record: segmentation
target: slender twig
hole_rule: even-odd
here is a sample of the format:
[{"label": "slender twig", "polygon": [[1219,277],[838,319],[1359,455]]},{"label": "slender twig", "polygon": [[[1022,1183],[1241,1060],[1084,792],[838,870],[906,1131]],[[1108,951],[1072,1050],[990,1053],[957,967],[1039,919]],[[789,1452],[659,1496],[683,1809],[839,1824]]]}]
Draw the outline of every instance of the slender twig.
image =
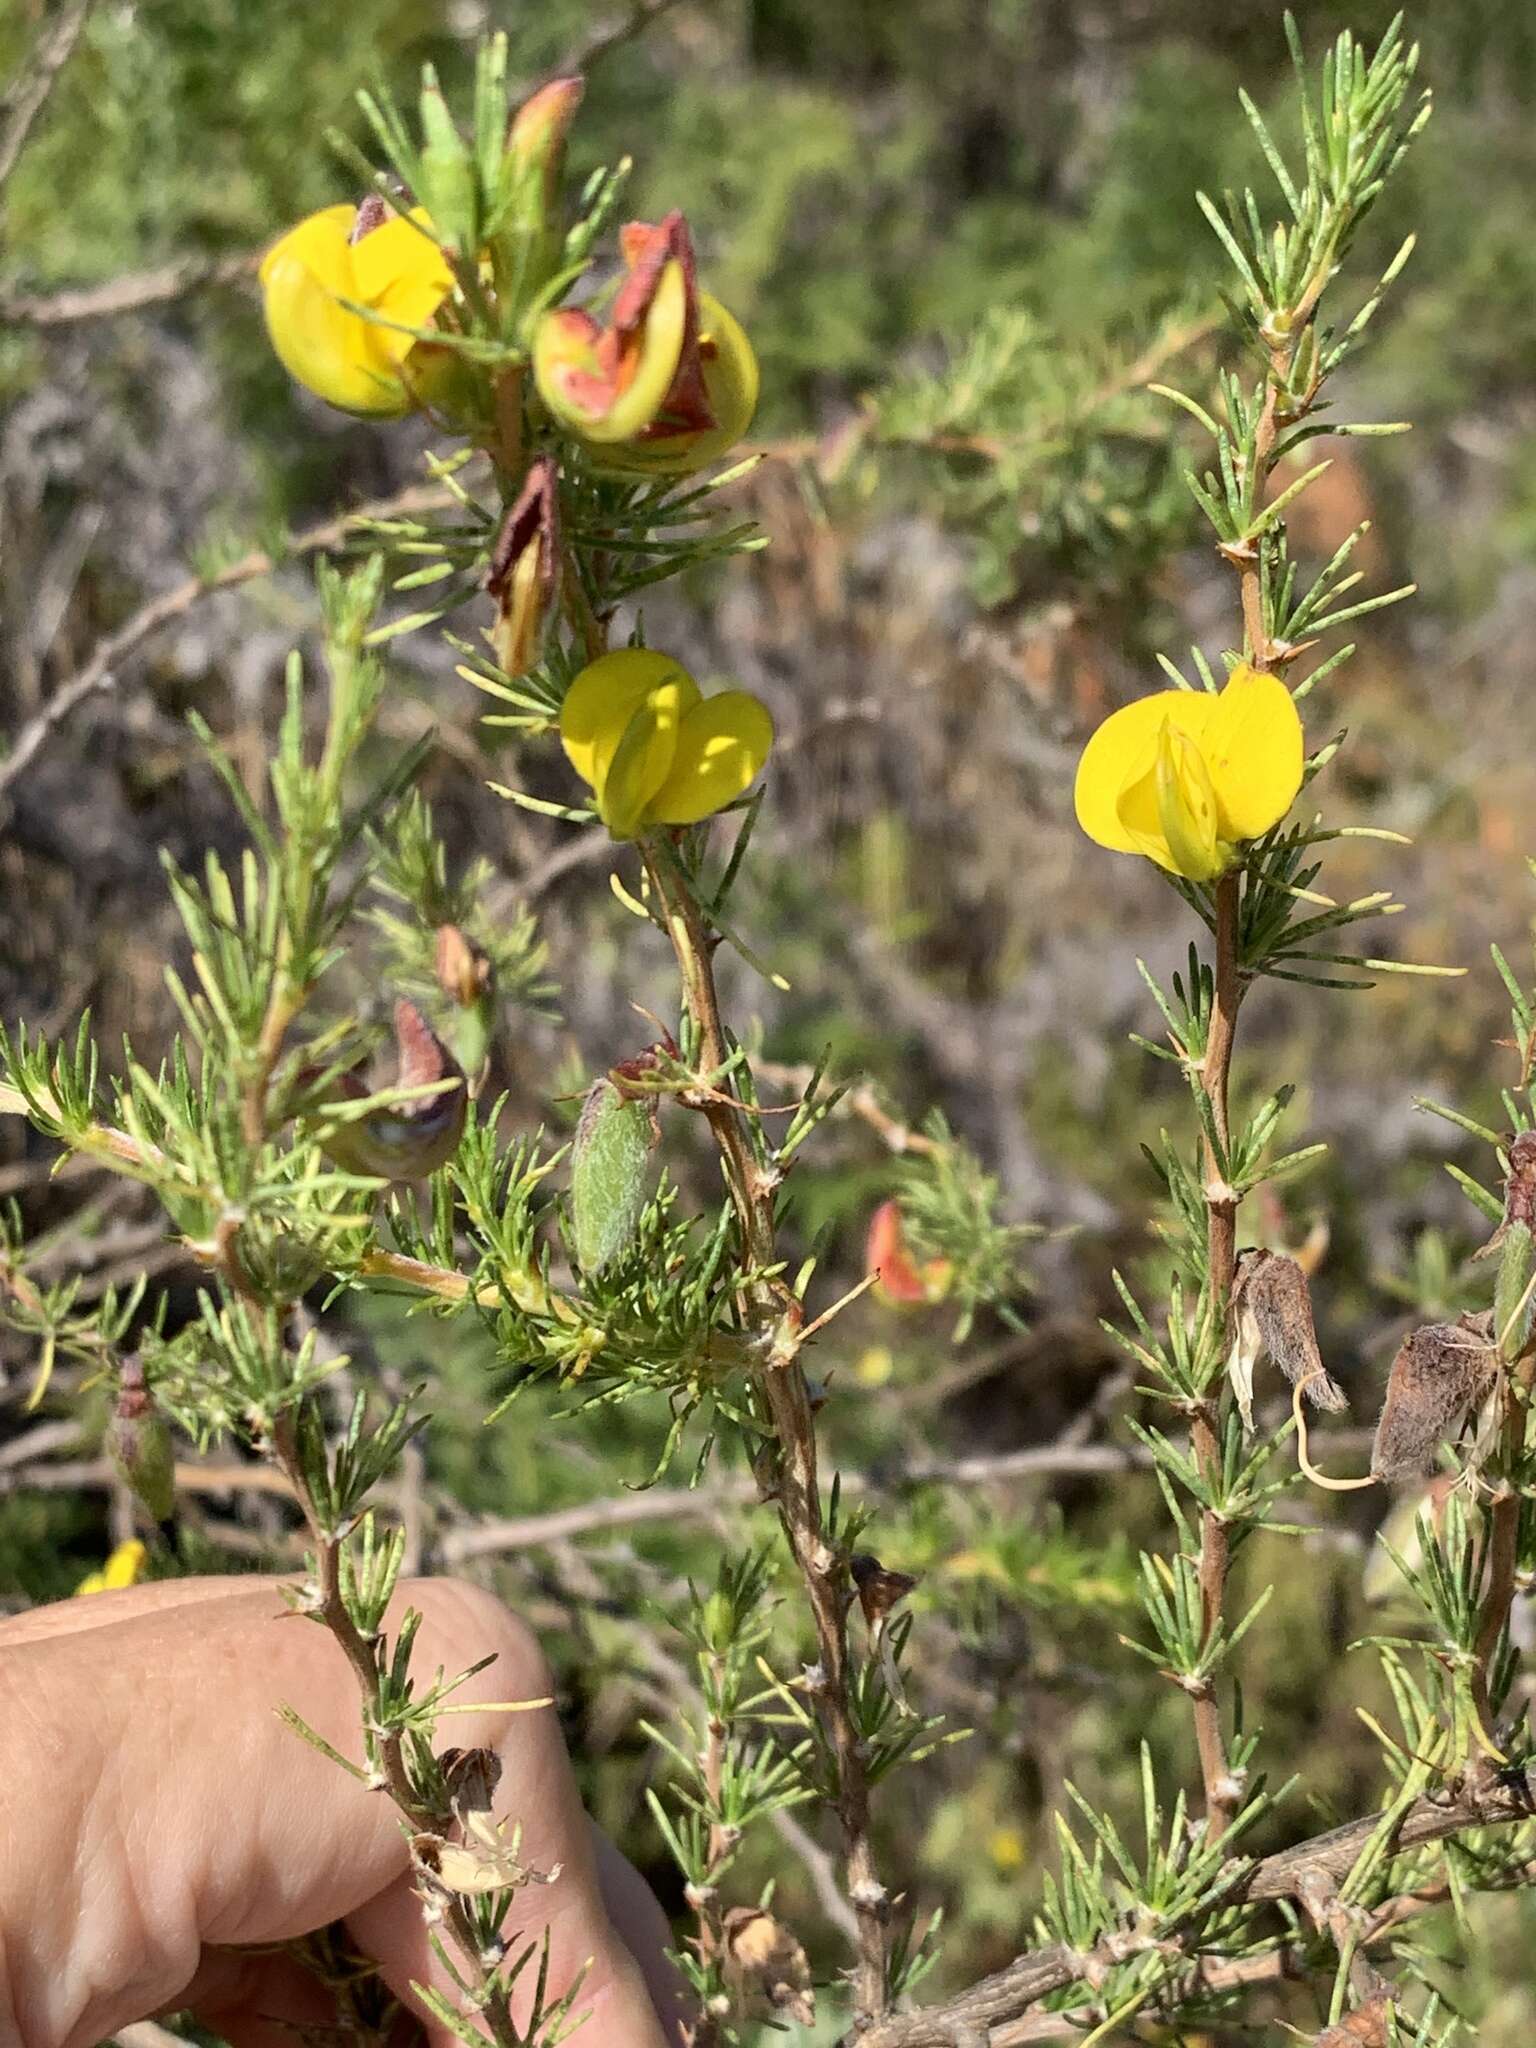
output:
[{"label": "slender twig", "polygon": [[[1194,1953],[1174,1974],[1169,1989],[1169,2000],[1207,1997],[1291,1981],[1304,1981],[1310,1974],[1307,1936],[1300,1934],[1258,1954],[1228,1959]],[[1101,2003],[1032,2014],[992,2030],[986,2048],[1032,2048],[1035,2043],[1082,2040],[1083,2035],[1106,2017]],[[1401,1926],[1446,1900],[1450,1888],[1440,1885],[1396,1896],[1377,1907],[1354,1938],[1357,1957],[1371,1947],[1389,1941]]]},{"label": "slender twig", "polygon": [[0,767],[1,798],[79,706],[92,696],[118,687],[122,664],[160,629],[185,615],[202,599],[272,573],[285,560],[333,550],[342,545],[359,525],[378,519],[441,509],[453,501],[443,486],[416,485],[389,497],[364,504],[294,535],[276,554],[257,549],[209,575],[193,575],[143,606],[97,645],[80,669],[57,689],[40,712],[20,730]]},{"label": "slender twig", "polygon": [[[1237,963],[1238,875],[1224,875],[1217,884],[1213,1006],[1201,1080],[1221,1154],[1228,1154],[1230,1068],[1241,985]],[[1227,1305],[1234,1277],[1237,1194],[1226,1182],[1222,1160],[1209,1144],[1206,1149],[1207,1262],[1209,1299],[1220,1322],[1221,1354],[1225,1356]],[[1191,1696],[1208,1824],[1217,1833],[1229,1826],[1241,1794],[1228,1769],[1219,1697],[1208,1679]],[[1230,1553],[1228,1525],[1220,1511],[1208,1506],[1202,1513],[1198,1574],[1204,1632],[1208,1642],[1221,1621]],[[1219,1488],[1222,1463],[1219,1402],[1209,1396],[1197,1406],[1191,1418],[1192,1445],[1205,1482],[1214,1491]]]},{"label": "slender twig", "polygon": [[[779,1284],[758,1279],[749,1290],[749,1315],[764,1346],[765,1365],[758,1378],[778,1446],[777,1501],[782,1526],[808,1595],[820,1657],[815,1699],[834,1762],[846,1881],[859,1928],[854,2007],[862,2022],[885,2010],[888,1895],[878,1876],[870,1830],[869,1793],[863,1745],[850,1708],[846,1565],[825,1539],[813,1411],[805,1375],[796,1355],[801,1316],[799,1305]],[[647,868],[677,960],[686,1005],[698,1033],[698,1055],[704,1072],[720,1072],[730,1057],[713,971],[713,935],[670,846],[647,848]],[[698,1103],[716,1141],[740,1232],[744,1266],[763,1274],[776,1265],[774,1201],[778,1177],[759,1168],[740,1114],[713,1089]]]},{"label": "slender twig", "polygon": [[[697,1931],[694,1942],[701,1964],[707,1968],[719,1960],[725,1941],[718,1882],[736,1841],[719,1819],[724,1788],[729,1728],[711,1705],[706,1710],[703,1741],[698,1760],[703,1794],[710,1813],[701,1883],[688,1883],[685,1894],[697,1918]],[[706,2002],[696,2013],[687,2032],[689,2048],[718,2048],[721,2038],[719,2019]],[[717,1654],[710,1657],[710,1694],[717,1699],[725,1670],[725,1659]]]},{"label": "slender twig", "polygon": [[1488,1515],[1488,1558],[1474,1653],[1472,1695],[1486,1753],[1481,1767],[1487,1769],[1498,1756],[1491,1691],[1493,1668],[1508,1623],[1517,1584],[1522,1493],[1510,1475],[1524,1453],[1529,1392],[1536,1373],[1536,1351],[1527,1348],[1506,1373],[1501,1393],[1500,1448],[1503,1477],[1494,1493]]},{"label": "slender twig", "polygon": [[26,293],[0,294],[0,320],[12,326],[47,328],[87,323],[170,303],[200,289],[244,282],[254,276],[261,252],[241,251],[213,258],[187,258],[113,278],[96,285],[79,286],[48,294]]},{"label": "slender twig", "polygon": [[617,49],[638,38],[658,19],[678,4],[678,0],[632,0],[632,4],[622,13],[596,23],[563,56],[555,69],[555,75],[586,73]]},{"label": "slender twig", "polygon": [[[903,1122],[886,1109],[874,1088],[866,1084],[849,1088],[840,1096],[832,1114],[851,1115],[868,1124],[891,1151],[899,1155],[913,1154],[934,1155],[941,1149],[933,1138]],[[786,1063],[759,1059],[753,1063],[758,1076],[778,1087],[802,1091],[811,1085],[817,1071],[811,1065]]]},{"label": "slender twig", "polygon": [[[740,1473],[701,1488],[654,1488],[638,1493],[608,1497],[534,1515],[489,1520],[444,1533],[437,1547],[445,1562],[456,1565],[475,1557],[514,1553],[579,1536],[608,1533],[657,1521],[706,1518],[760,1500],[761,1490],[752,1475]],[[990,1456],[916,1459],[888,1474],[844,1470],[839,1476],[843,1493],[895,1493],[906,1487],[934,1483],[976,1485],[1023,1478],[1115,1474],[1151,1468],[1151,1456],[1137,1448],[1043,1445]]]},{"label": "slender twig", "polygon": [[6,96],[3,123],[0,127],[0,189],[5,185],[20,158],[34,122],[46,104],[59,75],[75,48],[94,0],[72,0],[43,31],[22,74]]},{"label": "slender twig", "polygon": [[[545,1550],[583,1536],[604,1535],[650,1523],[706,1520],[761,1499],[757,1483],[748,1475],[736,1475],[698,1490],[658,1488],[603,1498],[524,1517],[477,1521],[446,1529],[430,1546],[436,1561],[454,1568],[478,1558]],[[1028,1478],[1104,1476],[1152,1469],[1151,1457],[1138,1449],[1055,1444],[996,1455],[914,1461],[894,1472],[843,1470],[839,1478],[844,1495],[896,1495],[915,1485],[982,1485]],[[51,1462],[51,1451],[69,1447],[80,1435],[77,1425],[49,1424],[0,1449],[0,1492],[98,1490],[110,1484],[112,1469],[105,1459]],[[272,1468],[259,1464],[200,1464],[188,1461],[175,1466],[177,1492],[216,1494],[255,1491],[288,1495],[287,1483]],[[1335,1440],[1342,1450],[1369,1447],[1370,1432],[1343,1433]],[[1338,1530],[1323,1525],[1310,1533],[1326,1543],[1338,1540]],[[379,1497],[388,1504],[389,1489],[380,1489]],[[433,1505],[440,1516],[444,1505],[439,1498]]]},{"label": "slender twig", "polygon": [[[313,1610],[341,1649],[356,1678],[365,1715],[371,1723],[379,1693],[380,1672],[378,1644],[365,1638],[351,1615],[342,1585],[342,1556],[345,1539],[328,1526],[317,1510],[307,1482],[290,1415],[275,1417],[268,1446],[269,1455],[289,1483],[305,1517],[313,1547]],[[457,1964],[472,1989],[476,2012],[484,2018],[492,2042],[518,2048],[523,2039],[511,2016],[509,1988],[483,1959],[473,1923],[461,1900],[444,1890],[438,1903],[458,1949]],[[419,1833],[442,1834],[452,1822],[451,1812],[423,1802],[413,1787],[401,1732],[374,1726],[372,1753],[382,1785],[410,1827]]]},{"label": "slender twig", "polygon": [[[1221,1154],[1230,1156],[1229,1085],[1237,1016],[1243,993],[1239,956],[1240,870],[1223,875],[1216,885],[1212,1011],[1200,1079],[1216,1144],[1206,1143],[1207,1291],[1223,1358],[1229,1345],[1229,1302],[1235,1271],[1237,1192],[1228,1183]],[[1228,1769],[1219,1698],[1210,1679],[1191,1695],[1208,1826],[1218,1834],[1229,1825],[1241,1798],[1241,1788]],[[1230,1538],[1226,1517],[1209,1506],[1202,1513],[1198,1574],[1203,1626],[1207,1642],[1221,1621],[1230,1557]],[[1227,551],[1238,572],[1246,657],[1256,669],[1269,669],[1273,656],[1264,616],[1262,564],[1258,542]],[[1278,351],[1272,359],[1253,445],[1253,505],[1262,507],[1273,460],[1283,383],[1284,358]],[[1217,1493],[1222,1472],[1220,1395],[1202,1400],[1191,1417],[1192,1446],[1207,1488]]]}]

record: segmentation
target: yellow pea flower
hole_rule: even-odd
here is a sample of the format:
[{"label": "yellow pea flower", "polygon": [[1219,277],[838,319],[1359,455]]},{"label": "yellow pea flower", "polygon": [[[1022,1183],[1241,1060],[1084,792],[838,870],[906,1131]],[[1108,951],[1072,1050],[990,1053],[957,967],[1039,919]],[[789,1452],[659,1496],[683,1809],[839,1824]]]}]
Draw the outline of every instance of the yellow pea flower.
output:
[{"label": "yellow pea flower", "polygon": [[717,459],[747,431],[755,411],[760,381],[756,356],[740,324],[717,300],[697,289],[692,242],[683,215],[673,211],[660,224],[631,223],[621,236],[626,272],[605,325],[581,309],[561,308],[544,315],[533,340],[533,365],[538,390],[555,418],[588,445],[594,459],[609,469],[655,474],[681,474]]},{"label": "yellow pea flower", "polygon": [[1170,872],[1196,882],[1211,881],[1235,864],[1238,844],[1261,837],[1285,816],[1301,787],[1304,762],[1303,729],[1294,701],[1282,680],[1241,663],[1220,692],[1168,690],[1137,701],[1112,714],[1091,737],[1080,760],[1075,785],[1076,815],[1086,835],[1109,849],[1140,854]]},{"label": "yellow pea flower", "polygon": [[135,1584],[141,1576],[147,1559],[146,1547],[140,1540],[135,1539],[117,1545],[103,1567],[87,1575],[76,1587],[74,1598],[106,1591],[124,1589]]},{"label": "yellow pea flower", "polygon": [[[348,412],[379,417],[400,417],[418,406],[444,372],[453,369],[453,357],[401,329],[421,329],[431,322],[453,287],[453,276],[420,208],[407,217],[390,214],[372,199],[359,208],[339,204],[310,215],[282,237],[264,257],[259,273],[268,332],[277,355],[294,378],[331,404]],[[371,321],[342,302],[368,307],[381,318]]]},{"label": "yellow pea flower", "polygon": [[761,769],[774,739],[768,710],[751,694],[733,689],[705,699],[693,678],[670,657],[654,650],[626,649],[599,657],[574,678],[561,711],[560,728],[565,751],[576,771],[594,792],[599,815],[615,838],[631,839],[650,826],[693,824],[712,814],[744,792]]}]

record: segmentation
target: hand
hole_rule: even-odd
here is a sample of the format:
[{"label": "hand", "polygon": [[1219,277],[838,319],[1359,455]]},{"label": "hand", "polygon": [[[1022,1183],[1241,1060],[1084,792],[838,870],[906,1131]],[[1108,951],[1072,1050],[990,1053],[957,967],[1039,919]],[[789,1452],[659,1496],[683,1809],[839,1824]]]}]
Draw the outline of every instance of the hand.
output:
[{"label": "hand", "polygon": [[[296,2026],[335,2023],[331,1994],[290,1956],[261,1949],[340,1921],[406,2005],[413,1981],[452,1991],[428,1942],[397,1809],[305,1742],[277,1716],[286,1704],[346,1757],[361,1757],[359,1689],[343,1655],[323,1628],[289,1614],[277,1580],[243,1578],[173,1581],[49,1606],[0,1623],[0,2044],[7,2048],[86,2048],[140,2017],[185,2007],[238,2048],[294,2048]],[[681,1985],[664,1954],[668,1927],[647,1886],[585,1816],[553,1710],[495,1711],[445,1721],[444,1745],[493,1747],[503,1764],[496,1809],[521,1822],[524,1859],[559,1879],[519,1892],[503,1932],[518,1947],[549,1932],[552,1987],[557,1994],[590,1962],[578,2001],[594,2048],[662,2048],[680,2037]],[[421,1680],[495,1657],[456,1697],[469,1704],[547,1697],[554,1687],[532,1634],[487,1593],[439,1578],[402,1587],[387,1627],[410,1605],[424,1616],[411,1667]],[[449,2048],[450,2034],[428,2025],[433,2048]]]}]

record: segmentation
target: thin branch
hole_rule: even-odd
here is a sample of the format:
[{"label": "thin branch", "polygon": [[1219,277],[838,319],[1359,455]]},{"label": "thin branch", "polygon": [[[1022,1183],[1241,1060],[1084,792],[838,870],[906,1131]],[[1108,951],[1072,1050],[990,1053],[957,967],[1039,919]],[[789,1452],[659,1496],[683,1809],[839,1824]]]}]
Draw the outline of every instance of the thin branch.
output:
[{"label": "thin branch", "polygon": [[[1237,965],[1238,874],[1223,875],[1217,886],[1212,1012],[1201,1076],[1217,1144],[1224,1155],[1229,1153],[1228,1089],[1237,1014],[1243,989]],[[1207,1284],[1213,1311],[1220,1319],[1221,1353],[1225,1356],[1229,1299],[1235,1271],[1236,1193],[1228,1185],[1214,1146],[1206,1145]],[[1208,1824],[1218,1834],[1230,1824],[1241,1795],[1228,1769],[1219,1696],[1209,1680],[1191,1698]],[[1202,1512],[1198,1577],[1205,1639],[1208,1643],[1221,1623],[1231,1546],[1225,1517],[1209,1507]],[[1195,1411],[1191,1423],[1192,1448],[1206,1482],[1214,1492],[1219,1488],[1222,1463],[1219,1401],[1206,1398]]]},{"label": "thin branch", "polygon": [[290,537],[286,547],[275,555],[257,549],[209,576],[194,575],[140,608],[121,626],[101,640],[81,668],[56,690],[42,710],[18,733],[10,752],[0,764],[0,798],[10,787],[78,707],[95,694],[116,689],[121,679],[121,665],[160,629],[182,617],[205,598],[272,573],[285,560],[335,550],[360,525],[373,520],[440,509],[453,501],[441,485],[415,485],[384,499],[368,502]]},{"label": "thin branch", "polygon": [[829,1922],[839,1930],[852,1945],[858,1941],[858,1921],[839,1886],[833,1858],[820,1846],[789,1810],[778,1809],[770,1817],[770,1823],[786,1846],[804,1867],[818,1901]]},{"label": "thin branch", "polygon": [[0,130],[0,189],[6,184],[23,152],[33,124],[47,102],[58,77],[77,45],[93,0],[72,0],[43,31],[20,78],[6,95],[3,126]]},{"label": "thin branch", "polygon": [[[936,1154],[941,1149],[932,1138],[904,1123],[886,1109],[873,1086],[865,1084],[850,1088],[841,1095],[832,1113],[855,1116],[869,1125],[891,1151],[897,1154]],[[810,1086],[816,1071],[810,1064],[792,1064],[759,1059],[754,1062],[755,1073],[775,1086],[801,1092]]]},{"label": "thin branch", "polygon": [[[8,1463],[0,1468],[0,1499],[11,1493],[38,1492],[110,1491],[118,1476],[106,1458],[49,1462],[34,1457],[26,1463]],[[178,1461],[173,1473],[177,1493],[198,1494],[259,1493],[295,1500],[291,1485],[281,1472],[263,1463],[208,1465]],[[43,1433],[39,1430],[28,1433],[32,1439]],[[80,1435],[71,1424],[73,1435]]]},{"label": "thin branch", "polygon": [[93,322],[175,301],[203,288],[242,283],[253,277],[262,252],[249,249],[215,257],[185,258],[113,278],[98,284],[73,287],[46,294],[26,293],[0,294],[0,319],[12,326],[50,328]]},{"label": "thin branch", "polygon": [[624,12],[597,23],[564,55],[555,69],[554,75],[584,74],[617,49],[638,38],[658,19],[678,4],[678,0],[633,0],[633,4]]},{"label": "thin branch", "polygon": [[[886,2010],[889,1896],[878,1875],[873,1850],[865,1748],[850,1707],[846,1563],[826,1540],[818,1473],[815,1422],[809,1390],[797,1353],[802,1311],[782,1282],[759,1280],[748,1289],[748,1313],[765,1348],[758,1384],[777,1442],[776,1492],[781,1524],[804,1585],[816,1632],[820,1680],[815,1701],[835,1772],[836,1808],[843,1839],[845,1878],[859,1929],[854,1991],[855,2012],[866,2023]],[[698,1056],[705,1072],[722,1071],[730,1056],[713,970],[713,935],[670,846],[656,844],[646,851],[647,867],[677,960],[684,1000],[698,1033]],[[759,1166],[740,1115],[712,1093],[698,1102],[715,1139],[738,1224],[743,1266],[764,1275],[777,1263],[775,1199],[779,1175]]]},{"label": "thin branch", "polygon": [[[1305,1981],[1309,1975],[1306,1935],[1301,1935],[1253,1955],[1226,1960],[1208,1955],[1191,1955],[1188,1967],[1179,1971],[1173,1988],[1181,1998],[1209,1997],[1290,1981]],[[987,2048],[1033,2048],[1033,2044],[1066,2040],[1078,2041],[1106,2017],[1101,2004],[1032,2014],[992,2031]],[[1354,1941],[1357,1955],[1390,1939],[1402,1925],[1446,1900],[1448,1886],[1434,1886],[1388,1899],[1374,1911]]]},{"label": "thin branch", "polygon": [[[517,1552],[587,1535],[608,1533],[653,1522],[703,1519],[761,1500],[761,1490],[751,1474],[739,1474],[699,1489],[659,1488],[590,1501],[536,1515],[495,1519],[445,1532],[436,1546],[445,1564],[456,1565],[476,1557]],[[842,1470],[842,1493],[891,1493],[928,1482],[973,1485],[1022,1478],[1116,1474],[1151,1468],[1151,1456],[1137,1448],[1054,1445],[1028,1447],[992,1456],[916,1459],[890,1474]]]}]

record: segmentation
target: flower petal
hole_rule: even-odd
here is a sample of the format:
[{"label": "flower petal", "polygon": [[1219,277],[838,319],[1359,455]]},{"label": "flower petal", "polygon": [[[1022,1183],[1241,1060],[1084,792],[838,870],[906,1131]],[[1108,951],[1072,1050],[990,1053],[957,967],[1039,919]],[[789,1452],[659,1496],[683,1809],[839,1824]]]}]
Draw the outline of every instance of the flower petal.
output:
[{"label": "flower petal", "polygon": [[600,327],[577,309],[560,308],[545,315],[537,327],[533,347],[534,374],[539,391],[555,417],[571,430],[597,445],[625,441],[649,425],[666,396],[678,367],[688,320],[687,284],[682,265],[673,258],[662,268],[653,297],[637,327],[623,335]]},{"label": "flower petal", "polygon": [[630,839],[650,819],[649,803],[667,780],[677,751],[679,730],[686,707],[684,684],[692,681],[678,671],[671,680],[651,689],[624,729],[598,791],[599,813],[615,838]]},{"label": "flower petal", "polygon": [[1078,766],[1074,795],[1077,820],[1087,835],[1101,845],[1117,851],[1146,852],[1122,821],[1119,808],[1122,793],[1154,768],[1158,735],[1165,721],[1197,741],[1215,712],[1218,699],[1206,691],[1168,690],[1135,701],[1110,715],[1095,731],[1085,747]]},{"label": "flower petal", "polygon": [[653,822],[675,825],[692,824],[716,811],[742,793],[756,777],[768,755],[774,736],[771,715],[757,698],[744,691],[726,691],[700,702],[683,718],[669,775],[650,800],[647,813]]},{"label": "flower petal", "polygon": [[567,693],[559,718],[563,746],[577,774],[599,794],[629,722],[653,688],[679,679],[685,687],[684,712],[700,699],[697,686],[673,658],[656,650],[633,648],[613,651],[591,663],[575,677]]},{"label": "flower petal", "polygon": [[104,1591],[121,1590],[134,1585],[141,1575],[147,1559],[146,1547],[142,1541],[132,1539],[116,1546],[104,1566],[86,1575],[75,1588],[75,1597],[94,1595]]},{"label": "flower petal", "polygon": [[1304,738],[1301,720],[1289,690],[1277,676],[1255,670],[1245,663],[1236,669],[1216,700],[1216,710],[1199,741],[1217,794],[1222,838],[1233,842],[1261,837],[1285,816],[1301,787],[1304,763]]},{"label": "flower petal", "polygon": [[1192,881],[1207,881],[1220,874],[1229,862],[1218,842],[1218,811],[1214,788],[1196,741],[1177,729],[1171,717],[1165,717],[1158,733],[1154,755],[1147,769],[1122,790],[1117,807],[1119,822],[1137,850],[1157,864]]},{"label": "flower petal", "polygon": [[355,210],[336,206],[304,220],[269,251],[261,267],[266,325],[276,354],[295,379],[339,409],[374,416],[397,416],[411,410],[412,398],[394,374],[391,358],[382,343],[387,331],[346,310],[339,297],[356,297],[358,288],[346,235]]},{"label": "flower petal", "polygon": [[704,390],[717,424],[700,432],[660,433],[655,425],[635,439],[602,450],[598,461],[603,468],[651,474],[681,474],[704,467],[722,457],[749,429],[756,409],[760,384],[759,366],[751,342],[732,314],[708,293],[699,294],[700,341]]},{"label": "flower petal", "polygon": [[[440,248],[431,237],[429,219],[419,207],[407,218],[395,216],[363,236],[351,250],[356,289],[347,294],[403,328],[421,328],[427,326],[452,289],[453,275]],[[398,363],[417,345],[414,335],[371,323],[376,346]]]},{"label": "flower petal", "polygon": [[357,209],[349,204],[337,204],[307,216],[281,237],[263,257],[258,273],[261,284],[266,287],[276,266],[295,260],[334,289],[353,296],[352,246],[349,239]]}]

